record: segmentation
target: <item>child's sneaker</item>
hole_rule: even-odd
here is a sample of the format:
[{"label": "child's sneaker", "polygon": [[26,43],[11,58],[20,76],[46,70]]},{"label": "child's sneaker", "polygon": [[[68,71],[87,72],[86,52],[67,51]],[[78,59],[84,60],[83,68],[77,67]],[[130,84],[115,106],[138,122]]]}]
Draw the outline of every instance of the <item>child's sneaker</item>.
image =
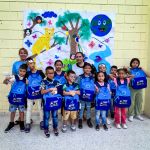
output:
[{"label": "child's sneaker", "polygon": [[79,119],[78,126],[79,129],[82,129],[83,127],[82,123],[82,119]]},{"label": "child's sneaker", "polygon": [[116,128],[119,129],[121,129],[121,125],[120,124],[116,124]]},{"label": "child's sneaker", "polygon": [[43,130],[44,130],[44,122],[42,120],[40,123],[40,129]]},{"label": "child's sneaker", "polygon": [[103,125],[104,130],[108,131],[108,128],[106,124]]},{"label": "child's sneaker", "polygon": [[127,125],[126,124],[122,124],[122,128],[125,129],[127,129]]},{"label": "child's sneaker", "polygon": [[106,119],[107,125],[110,125],[111,123],[109,119],[107,117]]},{"label": "child's sneaker", "polygon": [[31,125],[30,124],[26,124],[25,131],[27,133],[29,133],[31,128]]},{"label": "child's sneaker", "polygon": [[144,121],[144,118],[142,116],[138,115],[137,114],[136,119],[137,119],[141,121]]},{"label": "child's sneaker", "polygon": [[100,129],[100,125],[97,124],[96,127],[96,131],[99,131]]},{"label": "child's sneaker", "polygon": [[72,131],[76,131],[76,129],[75,125],[71,125],[71,127],[70,127]]},{"label": "child's sneaker", "polygon": [[129,116],[128,120],[131,122],[133,122],[133,116]]},{"label": "child's sneaker", "polygon": [[50,136],[50,132],[47,128],[47,130],[44,130],[45,135],[48,139]]},{"label": "child's sneaker", "polygon": [[55,130],[54,128],[54,132],[55,136],[58,136],[59,134],[57,127]]},{"label": "child's sneaker", "polygon": [[14,124],[14,122],[9,122],[8,126],[7,127],[4,132],[6,133],[10,131],[12,128],[13,130]]},{"label": "child's sneaker", "polygon": [[24,121],[20,121],[20,131],[23,132],[24,132],[25,128],[24,123]]},{"label": "child's sneaker", "polygon": [[87,124],[89,128],[92,128],[93,126],[92,121],[91,123],[91,119],[90,117],[87,121]]},{"label": "child's sneaker", "polygon": [[63,125],[62,130],[63,133],[67,132],[67,125]]},{"label": "child's sneaker", "polygon": [[19,125],[20,124],[20,120],[19,119],[15,121],[14,124],[15,125]]}]

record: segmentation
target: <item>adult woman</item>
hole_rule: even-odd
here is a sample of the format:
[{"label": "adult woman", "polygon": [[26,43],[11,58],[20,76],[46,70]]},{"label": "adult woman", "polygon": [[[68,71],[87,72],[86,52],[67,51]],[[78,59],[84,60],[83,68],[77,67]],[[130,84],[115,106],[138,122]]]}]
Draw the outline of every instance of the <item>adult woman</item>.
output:
[{"label": "adult woman", "polygon": [[[77,77],[82,74],[83,74],[83,68],[86,62],[84,62],[84,54],[81,52],[77,52],[75,56],[76,61],[77,63],[73,65],[72,66],[72,70],[76,72]],[[96,67],[95,69],[94,65],[92,65],[92,74],[95,74],[96,72]]]},{"label": "adult woman", "polygon": [[24,48],[20,48],[19,50],[19,54],[20,60],[19,61],[15,61],[13,64],[12,69],[12,73],[13,75],[17,75],[19,70],[20,65],[25,64],[26,63],[25,59],[26,60],[28,56],[28,51]]}]

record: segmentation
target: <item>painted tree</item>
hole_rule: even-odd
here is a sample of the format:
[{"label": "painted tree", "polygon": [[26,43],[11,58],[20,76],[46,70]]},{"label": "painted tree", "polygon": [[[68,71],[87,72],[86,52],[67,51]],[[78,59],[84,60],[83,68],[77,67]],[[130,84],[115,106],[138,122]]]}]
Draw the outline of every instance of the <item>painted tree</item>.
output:
[{"label": "painted tree", "polygon": [[41,26],[45,26],[47,22],[45,21],[47,20],[45,20],[41,17],[39,13],[34,12],[30,12],[27,18],[27,20],[32,22],[32,26],[31,27],[24,30],[24,39],[28,34],[29,36],[32,32],[32,28],[33,29],[35,25],[39,24]]},{"label": "painted tree", "polygon": [[39,13],[34,12],[30,12],[30,13],[27,18],[27,20],[34,22],[33,23],[31,27],[30,28],[30,29],[34,29],[33,28],[36,24],[40,24],[41,26],[45,26],[46,24],[46,20],[45,20],[41,17]]},{"label": "painted tree", "polygon": [[74,55],[78,50],[78,40],[80,39],[84,40],[88,40],[89,39],[91,34],[90,29],[90,23],[88,19],[86,19],[82,18],[80,14],[78,13],[77,13],[66,11],[63,16],[59,16],[58,21],[56,23],[56,27],[61,27],[61,29],[67,32],[68,32],[68,34],[70,45],[71,51],[71,55]]}]

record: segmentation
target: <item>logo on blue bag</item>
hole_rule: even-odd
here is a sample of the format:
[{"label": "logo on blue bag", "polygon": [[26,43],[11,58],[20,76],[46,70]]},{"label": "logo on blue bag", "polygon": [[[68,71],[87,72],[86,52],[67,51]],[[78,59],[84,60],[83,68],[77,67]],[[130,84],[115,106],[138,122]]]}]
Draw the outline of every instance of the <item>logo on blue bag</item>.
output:
[{"label": "logo on blue bag", "polygon": [[22,102],[22,98],[18,98],[14,97],[13,100],[14,103],[21,103]]},{"label": "logo on blue bag", "polygon": [[70,110],[72,110],[76,109],[75,105],[73,101],[71,101],[71,102],[68,106],[69,111]]},{"label": "logo on blue bag", "polygon": [[54,107],[58,106],[58,100],[54,100],[56,101],[51,101],[50,103],[50,107]]}]

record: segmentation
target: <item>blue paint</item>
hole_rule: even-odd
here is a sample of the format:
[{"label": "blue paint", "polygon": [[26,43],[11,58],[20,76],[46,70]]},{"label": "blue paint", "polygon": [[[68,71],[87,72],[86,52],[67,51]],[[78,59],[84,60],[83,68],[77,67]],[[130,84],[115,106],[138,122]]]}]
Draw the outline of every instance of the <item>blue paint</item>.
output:
[{"label": "blue paint", "polygon": [[106,45],[105,44],[106,48],[104,51],[100,51],[92,53],[89,57],[90,59],[94,61],[94,65],[96,68],[98,72],[98,68],[99,64],[105,64],[107,69],[107,74],[109,71],[111,66],[109,62],[105,60],[106,58],[107,57],[111,55],[111,49]]},{"label": "blue paint", "polygon": [[52,11],[47,11],[45,12],[41,15],[45,18],[52,18],[52,17],[56,18],[57,16],[57,14]]},{"label": "blue paint", "polygon": [[25,43],[29,48],[32,44],[28,39]]},{"label": "blue paint", "polygon": [[102,37],[100,36],[104,36],[107,35],[110,31],[112,27],[112,22],[109,17],[103,14],[98,14],[100,15],[97,15],[92,19],[91,24],[91,31],[92,31],[94,35]]}]

